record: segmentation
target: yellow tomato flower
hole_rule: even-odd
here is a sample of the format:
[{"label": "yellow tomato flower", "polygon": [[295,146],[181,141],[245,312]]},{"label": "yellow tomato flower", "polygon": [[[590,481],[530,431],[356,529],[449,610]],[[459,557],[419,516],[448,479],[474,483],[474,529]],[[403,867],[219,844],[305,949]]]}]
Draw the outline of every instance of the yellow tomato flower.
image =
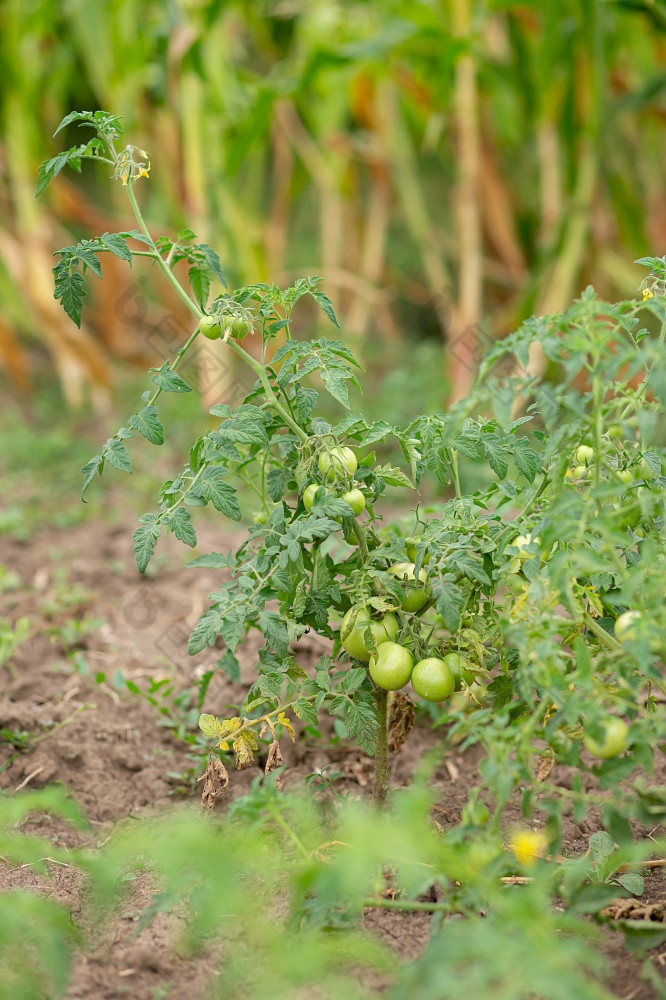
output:
[{"label": "yellow tomato flower", "polygon": [[643,301],[645,301],[652,297],[654,297],[654,293],[651,289],[647,288],[646,287],[643,291]]},{"label": "yellow tomato flower", "polygon": [[530,866],[534,864],[539,857],[543,856],[548,844],[548,839],[543,831],[521,830],[517,830],[511,837],[509,844],[509,848],[521,865],[526,866]]}]

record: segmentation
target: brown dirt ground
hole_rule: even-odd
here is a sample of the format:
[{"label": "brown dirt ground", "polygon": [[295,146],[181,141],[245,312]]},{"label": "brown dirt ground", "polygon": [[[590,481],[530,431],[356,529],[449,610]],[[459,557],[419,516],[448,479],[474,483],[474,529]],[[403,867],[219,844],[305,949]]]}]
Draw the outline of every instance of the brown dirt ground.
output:
[{"label": "brown dirt ground", "polygon": [[[0,596],[0,613],[12,622],[24,614],[34,619],[34,636],[19,648],[8,667],[0,668],[0,726],[44,736],[30,752],[14,756],[5,742],[0,749],[0,788],[11,790],[62,782],[71,792],[102,839],[115,821],[169,804],[184,790],[195,796],[185,746],[172,735],[154,705],[113,688],[114,671],[145,688],[151,679],[174,679],[176,692],[191,685],[197,672],[216,659],[212,650],[190,659],[186,653],[187,636],[219,578],[214,570],[164,569],[192,558],[178,543],[160,550],[155,577],[140,578],[133,563],[129,525],[99,523],[46,532],[25,544],[0,536],[0,563],[20,575],[22,587]],[[172,944],[178,917],[161,915],[136,936],[136,922],[151,900],[150,888],[141,882],[121,917],[92,951],[78,955],[66,1000],[112,1000],[130,995],[136,1000],[151,1000],[169,983],[168,997],[203,997],[216,967],[212,956],[189,960],[175,952]],[[338,787],[367,794],[372,763],[362,752],[340,747],[310,747],[298,742],[285,753],[285,784],[300,784],[308,773],[331,762],[344,776]],[[470,784],[477,783],[480,748],[450,755],[433,777],[443,792],[436,819],[444,825],[457,821]],[[429,914],[372,910],[364,922],[405,960],[418,955],[428,940]],[[75,868],[52,864],[50,881],[26,868],[12,869],[0,862],[0,889],[21,888],[43,892],[80,914],[81,876]],[[657,993],[640,978],[641,958],[627,953],[620,933],[604,930],[610,989],[622,1000],[652,1000]],[[57,638],[49,636],[47,629],[86,615],[104,622],[76,643],[91,672],[84,676],[76,672]],[[406,784],[421,756],[442,737],[418,724],[394,762],[394,784]],[[249,644],[242,658],[241,686],[217,675],[209,691],[206,707],[214,712],[242,699],[244,682],[249,682],[252,648]],[[30,819],[23,828],[66,848],[85,842],[85,837],[51,816]],[[583,851],[596,823],[590,817],[579,826],[568,823],[565,851]],[[211,526],[203,526],[201,551],[222,550],[234,544],[233,535],[216,536]],[[656,872],[648,878],[642,902],[659,903],[666,899],[663,876]],[[230,796],[245,794],[258,768],[231,775]],[[325,647],[308,636],[298,647],[304,665],[316,659]],[[666,974],[666,949],[653,951],[654,965]],[[92,675],[103,671],[107,681],[98,684]],[[162,552],[174,557],[168,564]]]}]

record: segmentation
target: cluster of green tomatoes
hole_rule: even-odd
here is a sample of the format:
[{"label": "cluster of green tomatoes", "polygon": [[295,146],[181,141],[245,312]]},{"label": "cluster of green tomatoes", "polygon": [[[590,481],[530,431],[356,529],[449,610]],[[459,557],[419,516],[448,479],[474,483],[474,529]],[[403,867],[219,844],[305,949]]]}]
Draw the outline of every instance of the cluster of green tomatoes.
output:
[{"label": "cluster of green tomatoes", "polygon": [[[352,606],[343,617],[340,630],[341,645],[352,658],[368,665],[369,674],[377,687],[391,691],[405,687],[410,681],[415,693],[428,701],[439,702],[450,697],[456,689],[460,690],[462,678],[470,684],[473,680],[467,661],[456,651],[441,657],[430,656],[416,662],[409,649],[397,642],[399,623],[395,614],[390,611],[373,618],[366,607]],[[336,447],[319,455],[318,468],[325,485],[314,482],[305,487],[303,501],[307,511],[311,510],[320,491],[328,493],[333,483],[341,481],[348,485],[359,465],[354,451],[347,447]],[[402,582],[405,595],[401,603],[403,611],[414,614],[422,610],[429,601],[430,595],[425,570],[421,569],[417,579],[414,562],[406,561],[391,565],[387,571]],[[355,517],[359,515],[366,507],[364,493],[355,487],[341,493],[340,498],[350,506]],[[405,539],[407,556],[415,557],[415,539]]]},{"label": "cluster of green tomatoes", "polygon": [[249,317],[239,312],[228,312],[214,315],[204,315],[199,322],[199,330],[207,339],[214,340],[230,336],[237,340],[242,340],[251,332],[252,326]]}]

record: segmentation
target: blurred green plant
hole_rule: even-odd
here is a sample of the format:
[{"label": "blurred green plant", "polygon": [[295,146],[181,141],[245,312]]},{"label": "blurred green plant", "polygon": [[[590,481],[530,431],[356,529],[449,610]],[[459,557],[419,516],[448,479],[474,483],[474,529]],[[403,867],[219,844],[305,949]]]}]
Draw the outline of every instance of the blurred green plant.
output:
[{"label": "blurred green plant", "polygon": [[[196,955],[213,944],[221,949],[220,976],[208,985],[209,995],[221,997],[240,990],[250,1000],[270,995],[282,1000],[298,995],[370,998],[378,972],[390,1000],[426,1000],[472,994],[479,1000],[524,1000],[537,995],[545,1000],[562,1000],[574,996],[592,1000],[610,1000],[600,934],[584,917],[592,911],[589,895],[577,905],[573,888],[595,888],[595,853],[564,862],[545,856],[522,868],[495,833],[481,840],[467,831],[436,832],[430,817],[433,795],[424,771],[411,787],[394,793],[391,815],[381,815],[362,803],[340,800],[334,810],[313,807],[313,799],[279,793],[274,775],[231,804],[227,818],[202,820],[185,810],[132,822],[116,830],[98,850],[63,850],[16,830],[32,811],[48,811],[80,826],[83,820],[60,789],[0,797],[0,854],[14,865],[28,865],[46,877],[50,863],[63,859],[88,874],[81,921],[89,930],[84,938],[66,910],[33,893],[0,893],[0,908],[19,915],[0,924],[0,955],[12,978],[2,977],[0,997],[32,1000],[64,994],[72,950],[82,939],[93,948],[103,930],[129,901],[137,876],[149,878],[154,897],[138,923],[139,931],[161,913],[178,912],[181,931],[171,946],[182,955]],[[371,909],[433,914],[421,956],[400,965],[384,943],[363,929],[364,917]],[[647,854],[662,846],[654,840],[640,847],[622,844],[625,860],[638,873]],[[565,910],[552,899],[559,893],[569,900]],[[519,871],[529,870],[529,878],[514,878]],[[617,885],[615,896],[627,894]]]}]

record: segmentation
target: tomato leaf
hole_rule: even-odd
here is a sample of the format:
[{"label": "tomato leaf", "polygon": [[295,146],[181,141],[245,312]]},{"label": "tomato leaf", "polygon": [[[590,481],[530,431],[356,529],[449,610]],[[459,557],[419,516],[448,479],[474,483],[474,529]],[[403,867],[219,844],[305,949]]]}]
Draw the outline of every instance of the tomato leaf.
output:
[{"label": "tomato leaf", "polygon": [[152,444],[161,445],[164,443],[164,428],[157,414],[157,411],[153,405],[144,406],[138,413],[132,415],[128,420],[128,425],[133,428],[139,431],[142,436]]}]

